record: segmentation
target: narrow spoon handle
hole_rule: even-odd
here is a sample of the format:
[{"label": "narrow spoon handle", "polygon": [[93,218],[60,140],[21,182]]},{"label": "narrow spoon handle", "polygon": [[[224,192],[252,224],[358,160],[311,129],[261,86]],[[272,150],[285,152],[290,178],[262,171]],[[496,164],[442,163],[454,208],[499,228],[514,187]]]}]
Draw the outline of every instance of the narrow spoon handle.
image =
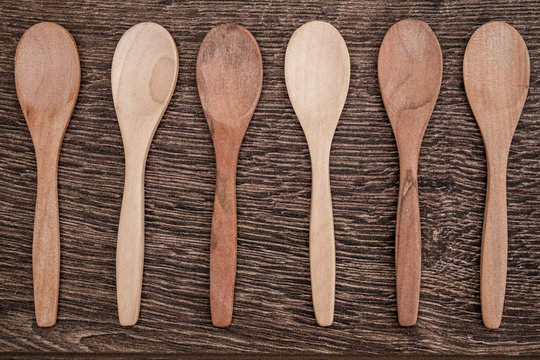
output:
[{"label": "narrow spoon handle", "polygon": [[400,173],[400,183],[396,227],[395,251],[396,265],[396,291],[398,315],[398,321],[401,326],[411,326],[416,323],[419,303],[421,268],[421,240],[420,217],[417,178],[417,167],[401,166]]},{"label": "narrow spoon handle", "polygon": [[501,172],[488,165],[488,178],[483,232],[481,252],[481,277],[480,281],[482,317],[486,327],[495,329],[499,327],[501,322],[504,302],[506,281],[507,263],[507,242],[508,238],[507,227],[506,182],[506,162]]},{"label": "narrow spoon handle", "polygon": [[133,159],[126,153],[126,171],[123,198],[118,231],[116,265],[118,311],[120,324],[124,326],[134,325],[138,321],[141,297],[144,254],[144,180],[145,160]]},{"label": "narrow spoon handle", "polygon": [[312,187],[311,210],[309,239],[310,243],[310,268],[314,311],[317,323],[321,326],[329,326],[333,323],[335,294],[335,246],[333,217],[329,171],[329,153],[320,155],[312,153]]},{"label": "narrow spoon handle", "polygon": [[237,243],[236,185],[236,159],[227,162],[217,159],[217,166],[216,187],[211,232],[210,267],[210,300],[212,321],[214,326],[221,327],[228,327],[232,320],[235,281],[236,273]]},{"label": "narrow spoon handle", "polygon": [[37,157],[37,193],[34,224],[33,253],[33,269],[34,291],[35,313],[38,326],[51,326],[56,323],[58,302],[60,270],[60,239],[57,182],[58,158],[58,151],[36,151]]}]

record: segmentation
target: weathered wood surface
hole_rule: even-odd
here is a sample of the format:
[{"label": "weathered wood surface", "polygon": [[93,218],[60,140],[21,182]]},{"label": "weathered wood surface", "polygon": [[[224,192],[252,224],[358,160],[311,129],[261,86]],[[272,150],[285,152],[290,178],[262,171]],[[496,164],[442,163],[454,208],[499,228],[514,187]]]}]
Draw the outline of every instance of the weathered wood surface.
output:
[{"label": "weathered wood surface", "polygon": [[[387,2],[369,1],[272,1],[267,3],[182,1],[140,2],[78,1],[52,2],[9,0],[0,2],[0,304],[0,352],[211,352],[215,353],[272,352],[471,354],[540,354],[540,145],[540,2],[434,1]],[[27,27],[44,20],[57,22],[70,31],[78,44],[82,73],[80,94],[61,149],[58,181],[61,235],[61,275],[58,322],[53,328],[38,328],[34,320],[31,259],[33,217],[36,187],[36,164],[30,136],[16,97],[13,74],[13,61],[17,42]],[[154,21],[164,26],[175,39],[181,56],[178,86],[152,143],[146,169],[146,224],[145,263],[140,320],[133,328],[122,328],[117,321],[115,282],[115,247],[124,176],[122,143],[111,96],[110,68],[116,43],[128,28],[140,21]],[[199,45],[208,30],[222,22],[237,22],[251,31],[258,40],[263,57],[264,77],[262,95],[240,151],[237,180],[238,210],[238,261],[234,316],[230,329],[212,328],[208,292],[210,233],[215,181],[215,161],[211,138],[197,94],[195,66]],[[486,186],[486,161],[481,136],[466,99],[462,77],[462,62],[466,43],[477,26],[494,19],[507,21],[521,33],[530,51],[531,67],[530,91],[510,149],[508,175],[508,215],[509,245],[507,290],[502,327],[494,332],[482,325],[479,298],[480,246]],[[419,316],[417,326],[405,329],[398,327],[395,296],[394,237],[398,187],[398,155],[391,128],[382,103],[376,73],[378,48],[389,26],[406,16],[425,20],[439,38],[445,66],[441,92],[422,144],[419,178],[423,257]],[[351,89],[333,141],[330,164],[336,241],[336,303],[334,324],[329,328],[317,327],[313,314],[309,274],[308,240],[311,174],[307,143],[288,99],[283,74],[284,54],[289,37],[302,23],[315,19],[328,20],[342,33],[351,55]]]}]

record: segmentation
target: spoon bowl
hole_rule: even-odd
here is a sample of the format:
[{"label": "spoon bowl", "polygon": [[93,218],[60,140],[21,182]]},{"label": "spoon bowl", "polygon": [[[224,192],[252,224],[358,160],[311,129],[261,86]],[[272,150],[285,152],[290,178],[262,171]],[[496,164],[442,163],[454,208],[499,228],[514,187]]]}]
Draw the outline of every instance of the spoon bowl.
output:
[{"label": "spoon bowl", "polygon": [[79,91],[80,77],[80,66],[77,48],[73,38],[66,29],[55,23],[45,22],[30,27],[23,35],[18,45],[15,57],[15,80],[18,98],[31,135],[36,155],[37,173],[37,191],[32,252],[33,263],[34,298],[36,319],[38,326],[51,326],[56,323],[57,315],[60,269],[60,239],[57,182],[58,161],[63,138],[73,111]]},{"label": "spoon bowl", "polygon": [[144,175],[147,156],[153,136],[170,101],[177,82],[179,63],[178,52],[174,41],[168,31],[158,24],[146,22],[134,26],[124,33],[116,48],[111,69],[111,85],[114,103],[125,151],[125,183],[118,232],[116,267],[118,312],[120,324],[124,326],[134,325],[138,321],[141,297],[144,253]]},{"label": "spoon bowl", "polygon": [[400,182],[395,240],[396,252],[396,290],[398,319],[401,326],[411,326],[416,324],[419,304],[421,265],[421,237],[417,174],[420,149],[424,134],[439,94],[442,78],[442,52],[436,36],[425,22],[412,19],[408,19],[397,22],[390,28],[384,38],[380,48],[378,62],[378,74],[382,98],[392,127],[398,148],[400,169]]},{"label": "spoon bowl", "polygon": [[303,25],[295,31],[288,43],[285,58],[285,78],[289,98],[307,139],[312,165],[312,192],[309,239],[310,245],[310,267],[313,303],[316,320],[320,326],[329,326],[333,323],[335,294],[335,243],[329,172],[329,158],[332,139],[348,93],[350,74],[350,63],[348,50],[345,42],[338,30],[328,23],[320,21],[312,21]]},{"label": "spoon bowl", "polygon": [[506,170],[511,141],[526,99],[529,85],[530,71],[529,57],[526,45],[519,33],[511,26],[503,22],[490,22],[477,29],[470,39],[465,52],[463,67],[465,89],[472,110],[482,135],[486,151],[488,174],[488,178],[481,255],[481,264],[480,287],[482,313],[484,324],[489,328],[498,328],[501,324],[505,293],[507,265],[507,245],[508,239],[506,201]]},{"label": "spoon bowl", "polygon": [[199,95],[208,125],[212,135],[216,159],[216,188],[211,233],[210,260],[210,303],[213,326],[224,327],[229,326],[232,320],[236,270],[237,236],[236,191],[236,170],[238,156],[243,138],[258,102],[262,87],[262,58],[257,42],[248,30],[236,24],[222,24],[211,29],[203,40],[198,55],[196,72]]}]

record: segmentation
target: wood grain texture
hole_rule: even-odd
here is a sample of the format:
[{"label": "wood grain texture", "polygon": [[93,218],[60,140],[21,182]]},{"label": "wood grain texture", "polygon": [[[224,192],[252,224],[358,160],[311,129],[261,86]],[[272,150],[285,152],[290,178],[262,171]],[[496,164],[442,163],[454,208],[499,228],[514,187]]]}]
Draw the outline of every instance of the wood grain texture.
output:
[{"label": "wood grain texture", "polygon": [[73,38],[66,29],[57,24],[49,22],[42,22],[31,27],[23,35],[17,47],[14,74],[18,98],[31,135],[36,156],[37,174],[37,189],[33,233],[32,259],[35,315],[38,326],[51,326],[56,324],[60,276],[60,236],[57,182],[58,164],[62,142],[74,108],[79,89],[81,74],[77,48]]},{"label": "wood grain texture", "polygon": [[391,124],[399,154],[400,174],[398,203],[396,221],[395,255],[396,273],[396,292],[398,319],[401,326],[411,326],[416,324],[419,304],[421,276],[421,234],[418,183],[418,168],[420,151],[423,137],[438,97],[442,79],[443,61],[440,45],[434,33],[425,22],[415,19],[405,19],[394,24],[387,32],[380,47],[377,67],[382,99]]},{"label": "wood grain texture", "polygon": [[[10,0],[0,2],[0,150],[0,350],[14,352],[107,352],[264,353],[491,354],[540,355],[540,192],[540,147],[538,143],[540,103],[540,1],[452,1],[290,1],[254,2],[153,1],[141,2],[77,1],[53,2]],[[36,184],[36,166],[31,139],[18,104],[13,75],[13,63],[17,42],[28,27],[42,20],[57,22],[70,31],[78,45],[82,74],[79,97],[63,142],[58,173],[61,239],[61,272],[58,323],[50,329],[37,328],[33,319],[31,251]],[[180,55],[179,83],[154,137],[147,162],[145,262],[140,319],[136,326],[125,329],[118,324],[115,290],[115,252],[124,176],[122,140],[111,97],[110,68],[116,44],[125,31],[141,21],[154,21],[165,27],[175,39]],[[212,141],[197,92],[195,66],[200,43],[212,26],[228,22],[238,23],[253,32],[262,52],[264,74],[262,94],[239,154],[237,177],[238,255],[234,321],[227,330],[212,327],[208,292],[210,235],[216,171]],[[468,39],[479,26],[490,20],[504,20],[516,28],[526,41],[531,61],[530,91],[511,145],[508,166],[508,272],[503,325],[494,332],[483,327],[480,306],[480,251],[487,171],[482,139],[465,95],[462,73],[463,56]],[[398,153],[377,82],[377,53],[389,26],[408,16],[426,21],[438,38],[443,53],[444,67],[441,91],[422,144],[419,168],[419,184],[422,233],[422,305],[415,328],[398,327],[395,292],[394,243],[399,176]],[[284,80],[284,57],[288,39],[301,24],[314,19],[329,21],[340,31],[348,46],[351,62],[350,91],[331,146],[330,167],[336,246],[336,296],[334,324],[328,328],[317,327],[312,311],[308,245],[311,169],[306,140],[289,101]]]},{"label": "wood grain texture", "polygon": [[349,90],[350,72],[350,62],[348,50],[344,40],[337,29],[327,22],[319,21],[312,21],[303,25],[293,33],[288,43],[285,58],[284,73],[289,98],[304,132],[309,147],[312,171],[312,180],[309,241],[310,273],[314,313],[317,323],[321,326],[329,326],[333,323],[335,299],[335,241],[329,167],[331,144]]},{"label": "wood grain texture", "polygon": [[476,30],[468,43],[463,61],[464,83],[468,99],[482,135],[486,151],[488,174],[485,213],[481,252],[480,288],[483,323],[489,328],[495,329],[500,326],[503,312],[506,282],[508,242],[506,189],[506,172],[510,147],[517,124],[527,96],[530,78],[530,65],[527,47],[519,33],[505,22],[488,22]]},{"label": "wood grain texture", "polygon": [[115,50],[111,68],[111,81],[112,95],[124,146],[125,160],[125,180],[118,229],[116,256],[116,276],[119,323],[125,326],[133,325],[138,321],[143,277],[145,219],[144,178],[147,156],[156,130],[170,101],[177,82],[179,63],[178,51],[173,38],[168,31],[158,24],[150,22],[143,22],[132,27],[124,33]]},{"label": "wood grain texture", "polygon": [[222,24],[211,29],[205,37],[198,53],[196,69],[197,84],[202,107],[212,136],[216,160],[216,187],[212,220],[210,247],[210,305],[213,325],[225,328],[231,324],[233,312],[236,271],[237,243],[236,178],[238,157],[243,139],[257,105],[261,93],[263,78],[262,58],[258,44],[252,34],[246,29],[236,24]]}]

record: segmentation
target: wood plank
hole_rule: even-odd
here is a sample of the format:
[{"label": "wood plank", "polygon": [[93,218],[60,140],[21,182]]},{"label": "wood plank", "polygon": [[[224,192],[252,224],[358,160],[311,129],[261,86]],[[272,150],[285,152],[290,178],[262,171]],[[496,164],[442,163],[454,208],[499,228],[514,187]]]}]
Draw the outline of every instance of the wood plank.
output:
[{"label": "wood plank", "polygon": [[[540,177],[540,147],[538,143],[540,103],[540,1],[462,1],[451,0],[394,2],[325,0],[321,2],[276,0],[271,2],[135,1],[112,3],[104,0],[52,2],[9,0],[0,2],[0,224],[0,352],[146,352],[225,353],[252,352],[272,353],[483,354],[540,355]],[[55,21],[70,31],[78,45],[82,73],[80,94],[61,149],[58,179],[61,241],[61,271],[58,322],[53,328],[39,329],[34,320],[31,260],[32,229],[36,186],[36,164],[31,141],[16,95],[13,74],[14,53],[21,34],[35,22]],[[115,250],[124,174],[122,142],[111,96],[110,68],[116,43],[128,28],[141,21],[154,21],[165,27],[176,41],[180,55],[179,80],[173,98],[155,134],[147,162],[145,260],[140,320],[133,328],[122,328],[117,321],[115,278]],[[506,296],[502,327],[492,332],[482,325],[479,297],[480,248],[486,185],[486,161],[481,136],[466,99],[461,72],[465,47],[474,30],[489,20],[505,20],[521,33],[528,47],[531,61],[531,88],[510,149],[508,173],[508,214],[509,246]],[[215,184],[215,159],[210,135],[198,97],[195,76],[196,56],[203,37],[214,25],[233,21],[249,29],[258,41],[263,59],[264,78],[262,94],[240,151],[237,176],[238,255],[234,318],[227,330],[212,328],[208,293],[210,233]],[[398,185],[398,153],[381,98],[376,73],[378,47],[391,24],[408,16],[426,21],[436,34],[442,48],[444,65],[441,91],[422,144],[419,168],[419,189],[423,250],[419,315],[417,326],[405,329],[398,327],[395,294],[394,243]],[[311,170],[307,143],[289,101],[285,87],[283,67],[287,41],[296,28],[314,18],[329,21],[342,33],[351,57],[350,91],[332,143],[330,168],[336,244],[336,295],[334,324],[329,328],[317,327],[312,310],[308,247]]]}]

